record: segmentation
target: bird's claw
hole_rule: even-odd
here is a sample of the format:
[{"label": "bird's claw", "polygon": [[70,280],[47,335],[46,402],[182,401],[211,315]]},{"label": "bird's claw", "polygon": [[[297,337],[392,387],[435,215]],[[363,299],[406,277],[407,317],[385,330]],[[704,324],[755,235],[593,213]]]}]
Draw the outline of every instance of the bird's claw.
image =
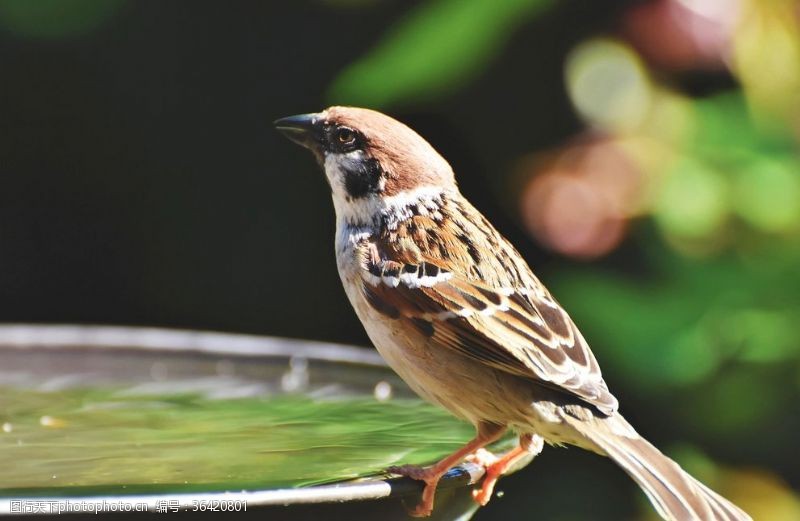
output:
[{"label": "bird's claw", "polygon": [[492,465],[497,462],[499,458],[495,455],[489,451],[483,448],[480,448],[473,453],[467,456],[464,460],[473,463],[487,469]]},{"label": "bird's claw", "polygon": [[493,482],[491,488],[488,490],[486,489],[490,487],[484,487],[477,489],[472,490],[472,496],[474,501],[480,505],[484,507],[488,503],[491,498],[493,492],[494,486]]},{"label": "bird's claw", "polygon": [[435,491],[439,480],[442,474],[435,467],[425,467],[407,464],[408,465],[392,466],[386,469],[387,472],[411,478],[425,483],[421,502],[413,509],[408,512],[413,517],[427,517],[431,515],[433,508],[433,503]]},{"label": "bird's claw", "polygon": [[391,466],[385,470],[389,473],[396,474],[416,480],[423,481],[427,483],[430,479],[431,475],[428,468],[416,465],[405,464],[407,465]]},{"label": "bird's claw", "polygon": [[429,517],[432,512],[432,506],[430,507],[421,503],[407,513],[413,517]]}]

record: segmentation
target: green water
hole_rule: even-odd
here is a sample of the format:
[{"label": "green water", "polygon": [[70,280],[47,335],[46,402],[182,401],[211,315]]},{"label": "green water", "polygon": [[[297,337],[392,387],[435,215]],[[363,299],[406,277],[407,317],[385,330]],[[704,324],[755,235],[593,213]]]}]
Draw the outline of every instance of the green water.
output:
[{"label": "green water", "polygon": [[195,395],[133,396],[119,390],[75,389],[56,392],[44,392],[0,387],[0,495],[74,493],[233,490],[302,486],[369,475],[397,463],[423,463],[435,460],[458,447],[472,436],[473,428],[418,400],[401,399],[379,402],[372,397],[318,400],[296,395],[218,400]]}]

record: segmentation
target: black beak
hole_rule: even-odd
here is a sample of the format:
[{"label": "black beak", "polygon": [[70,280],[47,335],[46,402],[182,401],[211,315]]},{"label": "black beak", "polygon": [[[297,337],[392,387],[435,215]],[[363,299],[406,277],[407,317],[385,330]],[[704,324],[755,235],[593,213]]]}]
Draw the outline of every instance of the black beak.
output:
[{"label": "black beak", "polygon": [[317,114],[310,114],[304,114],[286,117],[274,121],[275,128],[281,132],[291,140],[300,145],[313,150],[318,141],[315,138],[316,123],[320,120]]}]

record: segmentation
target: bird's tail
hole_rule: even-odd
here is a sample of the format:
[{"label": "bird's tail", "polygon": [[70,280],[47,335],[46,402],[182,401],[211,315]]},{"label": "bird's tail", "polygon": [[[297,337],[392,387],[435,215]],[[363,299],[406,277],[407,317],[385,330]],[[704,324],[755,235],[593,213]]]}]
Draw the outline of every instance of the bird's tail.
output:
[{"label": "bird's tail", "polygon": [[599,448],[632,477],[644,491],[659,514],[666,520],[678,521],[697,520],[752,521],[750,516],[738,507],[701,483],[686,472],[677,464],[640,436],[634,430],[621,415],[616,414],[607,418],[588,421],[565,415],[564,420],[571,424],[578,432]]}]

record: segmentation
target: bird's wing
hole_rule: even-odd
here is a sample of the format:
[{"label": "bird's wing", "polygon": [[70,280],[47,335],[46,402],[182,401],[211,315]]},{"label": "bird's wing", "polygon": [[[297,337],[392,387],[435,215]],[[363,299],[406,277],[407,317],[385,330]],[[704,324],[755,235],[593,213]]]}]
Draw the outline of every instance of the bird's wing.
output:
[{"label": "bird's wing", "polygon": [[401,320],[432,339],[435,345],[451,349],[504,372],[535,379],[540,383],[572,394],[610,415],[617,409],[617,401],[607,388],[595,359],[584,339],[571,319],[543,288],[540,293],[524,288],[501,288],[491,287],[448,270],[439,263],[424,261],[415,263],[381,260],[365,255],[362,273],[362,292],[368,303],[379,312],[392,319]]}]

